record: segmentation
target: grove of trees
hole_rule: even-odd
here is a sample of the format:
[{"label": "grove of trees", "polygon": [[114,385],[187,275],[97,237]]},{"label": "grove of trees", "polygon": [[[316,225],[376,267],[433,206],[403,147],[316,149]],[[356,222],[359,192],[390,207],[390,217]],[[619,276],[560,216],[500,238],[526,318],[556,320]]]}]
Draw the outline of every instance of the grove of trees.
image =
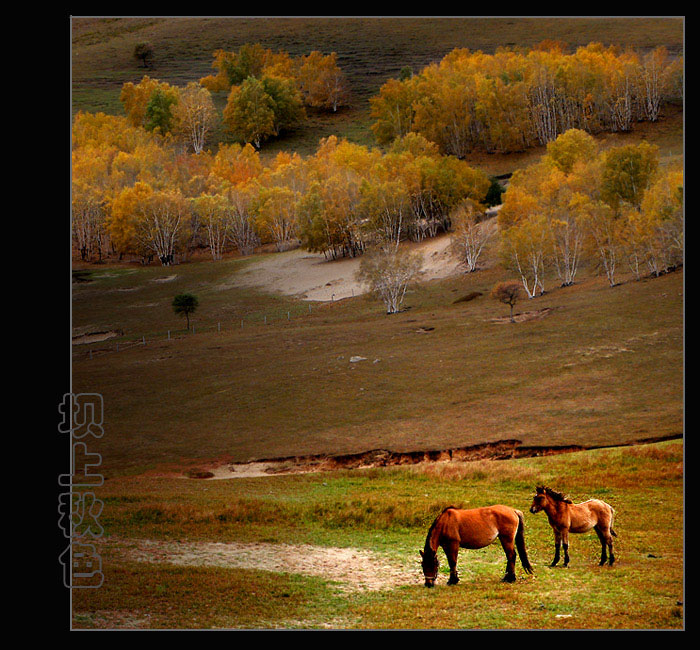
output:
[{"label": "grove of trees", "polygon": [[594,137],[573,128],[548,145],[546,154],[539,163],[514,173],[498,218],[502,260],[505,265],[517,273],[528,296],[533,297],[545,291],[544,278],[550,270],[557,276],[562,286],[572,285],[583,260],[590,260],[605,274],[611,287],[615,285],[620,266],[624,265],[638,278],[646,274],[658,275],[683,263],[683,170],[674,166],[660,167],[657,147],[646,142],[611,148],[600,153]]},{"label": "grove of trees", "polygon": [[419,133],[438,145],[441,152],[462,158],[474,150],[508,153],[546,144],[573,127],[590,133],[630,131],[635,121],[657,121],[663,102],[682,96],[682,60],[670,57],[665,48],[659,47],[646,54],[592,43],[569,54],[561,43],[545,42],[532,49],[500,48],[493,54],[456,48],[438,63],[427,66],[418,74],[387,81],[371,101],[374,133],[379,143],[388,143],[411,132]]},{"label": "grove of trees", "polygon": [[[593,44],[569,54],[551,42],[529,51],[501,50],[492,55],[456,49],[435,65],[386,83],[373,101],[374,131],[384,150],[356,144],[332,135],[321,140],[313,155],[281,152],[263,164],[258,148],[263,140],[300,120],[307,105],[335,111],[344,100],[345,84],[334,57],[314,52],[298,59],[254,45],[214,55],[215,74],[181,88],[144,76],[140,83],[125,83],[120,94],[125,116],[77,113],[72,130],[72,218],[74,246],[82,261],[99,261],[110,255],[169,265],[187,259],[195,249],[207,249],[215,261],[231,250],[246,256],[262,244],[272,244],[279,252],[298,245],[332,259],[376,251],[363,265],[363,277],[384,299],[389,312],[395,311],[420,263],[399,253],[398,244],[451,232],[452,247],[468,271],[475,271],[485,246],[496,234],[503,264],[517,274],[529,298],[545,292],[545,278],[556,275],[563,286],[574,283],[582,263],[594,263],[614,286],[622,266],[637,276],[665,273],[683,262],[683,169],[659,164],[658,149],[646,142],[601,150],[592,133],[603,129],[626,130],[635,119],[657,120],[662,101],[678,92],[678,66],[661,47],[643,56]],[[485,220],[485,206],[501,200],[501,186],[460,158],[470,150],[510,151],[543,142],[548,150],[539,162],[513,174],[497,219]],[[219,143],[213,152],[206,146],[218,119],[211,92],[229,93],[222,121],[246,143]],[[381,284],[391,275],[395,271],[390,289]]]},{"label": "grove of trees", "polygon": [[348,85],[344,74],[337,64],[336,53],[325,55],[315,50],[308,55],[295,58],[283,51],[275,52],[258,44],[245,44],[235,52],[220,50],[215,51],[212,66],[218,73],[200,79],[201,86],[212,92],[228,92],[228,99],[223,115],[224,125],[230,134],[259,148],[263,141],[295,127],[306,118],[306,106],[335,112],[348,101]]},{"label": "grove of trees", "polygon": [[215,260],[230,250],[249,255],[260,243],[273,243],[279,252],[299,243],[309,250],[323,253],[328,259],[359,255],[374,244],[410,239],[416,241],[450,230],[453,213],[465,200],[480,206],[490,187],[488,176],[453,157],[440,155],[434,145],[415,133],[395,143],[386,153],[331,136],[322,140],[315,154],[306,158],[282,152],[265,165],[252,145],[222,144],[216,152],[184,150],[175,137],[134,124],[131,118],[79,112],[73,126],[73,220],[75,245],[83,260],[101,259],[105,253],[138,256],[145,262],[157,258],[164,266],[188,257],[195,248],[208,248]]}]

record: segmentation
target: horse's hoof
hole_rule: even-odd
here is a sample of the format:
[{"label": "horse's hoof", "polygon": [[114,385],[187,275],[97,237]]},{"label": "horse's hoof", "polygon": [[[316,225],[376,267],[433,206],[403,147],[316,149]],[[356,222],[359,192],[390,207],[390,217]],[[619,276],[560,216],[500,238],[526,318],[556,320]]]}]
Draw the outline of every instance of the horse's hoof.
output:
[{"label": "horse's hoof", "polygon": [[510,574],[506,574],[502,580],[503,582],[512,583],[516,581],[516,579],[515,575]]}]

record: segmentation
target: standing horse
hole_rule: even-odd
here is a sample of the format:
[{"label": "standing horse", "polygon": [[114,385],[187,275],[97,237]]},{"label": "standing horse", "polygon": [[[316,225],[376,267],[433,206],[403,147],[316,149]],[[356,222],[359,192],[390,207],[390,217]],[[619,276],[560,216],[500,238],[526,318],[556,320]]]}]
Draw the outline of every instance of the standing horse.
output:
[{"label": "standing horse", "polygon": [[449,585],[457,584],[459,580],[456,567],[459,548],[476,549],[488,546],[498,538],[506,555],[507,561],[506,573],[502,581],[513,583],[516,579],[515,572],[516,546],[523,567],[526,572],[532,575],[533,571],[528,559],[524,539],[524,527],[523,512],[503,505],[494,506],[465,510],[452,507],[445,508],[430,527],[426,538],[424,551],[420,551],[426,587],[433,587],[437,577],[439,565],[436,551],[440,546],[445,553],[450,569]]},{"label": "standing horse", "polygon": [[602,545],[602,551],[599,565],[603,566],[607,560],[606,549],[609,549],[609,566],[613,565],[615,558],[613,552],[613,542],[612,538],[617,536],[612,527],[614,509],[608,504],[600,500],[592,499],[576,505],[562,494],[546,487],[538,486],[530,508],[531,513],[536,513],[544,509],[554,533],[555,539],[555,556],[550,566],[556,566],[560,558],[560,544],[563,544],[564,556],[564,567],[568,566],[569,562],[568,545],[568,533],[584,533],[594,528]]}]

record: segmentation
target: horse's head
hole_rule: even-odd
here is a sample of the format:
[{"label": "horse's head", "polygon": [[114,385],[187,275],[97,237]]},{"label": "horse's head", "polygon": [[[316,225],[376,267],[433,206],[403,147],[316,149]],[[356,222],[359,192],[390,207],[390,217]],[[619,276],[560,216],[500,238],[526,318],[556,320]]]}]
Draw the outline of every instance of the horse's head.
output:
[{"label": "horse's head", "polygon": [[425,580],[425,587],[434,587],[436,579],[438,574],[439,564],[436,551],[419,551],[422,558],[421,564]]},{"label": "horse's head", "polygon": [[545,507],[546,499],[546,491],[544,487],[537,486],[535,494],[530,508],[530,512],[534,514],[540,511]]}]

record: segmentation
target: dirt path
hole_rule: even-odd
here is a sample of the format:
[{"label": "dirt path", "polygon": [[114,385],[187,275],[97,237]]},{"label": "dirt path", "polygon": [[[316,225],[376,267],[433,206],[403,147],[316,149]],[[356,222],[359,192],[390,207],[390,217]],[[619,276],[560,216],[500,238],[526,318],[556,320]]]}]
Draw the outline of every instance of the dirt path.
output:
[{"label": "dirt path", "polygon": [[392,589],[399,586],[421,584],[420,569],[417,562],[410,565],[402,565],[387,556],[356,548],[343,548],[261,543],[171,542],[143,539],[124,539],[104,538],[101,543],[113,547],[116,553],[130,560],[152,563],[164,563],[182,566],[207,566],[233,568],[254,569],[282,573],[294,573],[324,578],[337,583],[340,592],[373,591]]}]

